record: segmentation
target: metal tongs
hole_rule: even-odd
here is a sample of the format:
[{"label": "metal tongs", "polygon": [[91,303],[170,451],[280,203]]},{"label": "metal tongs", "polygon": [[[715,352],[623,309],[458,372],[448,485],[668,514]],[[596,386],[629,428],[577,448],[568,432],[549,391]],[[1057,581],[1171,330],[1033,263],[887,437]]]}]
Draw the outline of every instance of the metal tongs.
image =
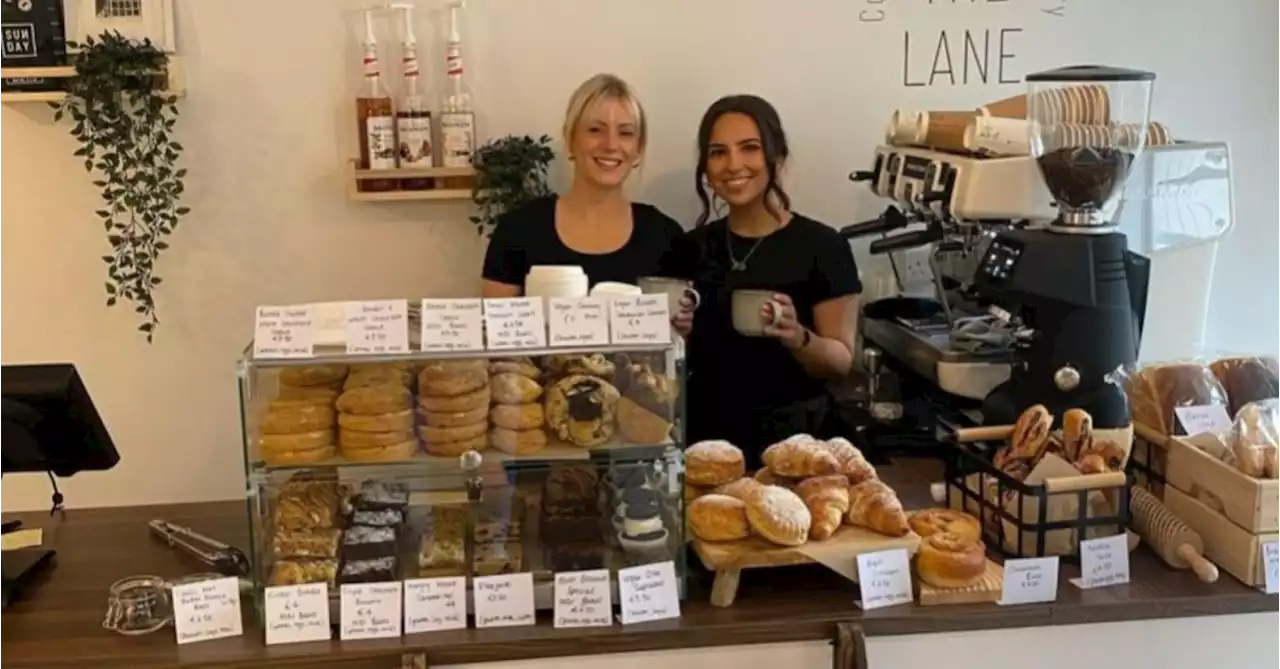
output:
[{"label": "metal tongs", "polygon": [[170,546],[194,557],[223,575],[232,576],[247,576],[250,571],[249,561],[242,551],[225,543],[202,534],[192,529],[162,520],[157,519],[149,521],[148,525],[153,535],[164,541]]}]

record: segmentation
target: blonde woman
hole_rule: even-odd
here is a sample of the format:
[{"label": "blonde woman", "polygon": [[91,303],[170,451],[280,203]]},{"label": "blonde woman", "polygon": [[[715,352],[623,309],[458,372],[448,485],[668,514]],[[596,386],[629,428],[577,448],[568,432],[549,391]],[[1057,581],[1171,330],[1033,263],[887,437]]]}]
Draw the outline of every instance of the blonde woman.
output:
[{"label": "blonde woman", "polygon": [[566,194],[536,200],[501,217],[494,231],[484,260],[482,295],[488,298],[520,296],[526,274],[533,265],[574,265],[583,267],[591,285],[607,280],[635,284],[639,277],[657,274],[660,260],[683,230],[675,221],[650,205],[630,202],[624,193],[623,184],[643,159],[648,131],[642,105],[628,84],[616,76],[600,73],[580,85],[569,101],[563,129],[564,141],[573,169],[573,182]]}]

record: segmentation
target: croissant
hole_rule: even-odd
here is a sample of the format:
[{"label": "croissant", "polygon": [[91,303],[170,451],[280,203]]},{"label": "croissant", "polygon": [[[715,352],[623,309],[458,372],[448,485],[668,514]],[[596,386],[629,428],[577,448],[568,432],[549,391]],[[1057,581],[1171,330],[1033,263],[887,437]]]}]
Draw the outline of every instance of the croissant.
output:
[{"label": "croissant", "polygon": [[785,477],[804,478],[815,476],[821,476],[838,473],[840,469],[840,464],[836,457],[826,449],[823,443],[805,435],[803,439],[798,435],[772,445],[765,449],[762,455],[765,465],[774,473]]},{"label": "croissant", "polygon": [[839,464],[839,471],[848,477],[850,483],[855,484],[860,483],[866,480],[878,478],[875,468],[867,461],[860,450],[851,444],[848,440],[841,438],[833,438],[823,443],[825,449],[835,457]]},{"label": "croissant", "polygon": [[866,528],[885,535],[901,537],[910,532],[907,517],[896,494],[889,486],[878,480],[871,480],[850,487],[850,507],[845,516],[845,523]]},{"label": "croissant", "polygon": [[1068,410],[1063,416],[1062,433],[1062,448],[1064,457],[1068,461],[1074,461],[1093,449],[1093,435],[1092,418],[1088,412],[1078,408]]},{"label": "croissant", "polygon": [[815,540],[824,540],[830,537],[839,527],[850,506],[850,496],[847,476],[840,474],[805,479],[794,490],[801,498],[810,511],[812,518],[810,529],[810,537]]}]

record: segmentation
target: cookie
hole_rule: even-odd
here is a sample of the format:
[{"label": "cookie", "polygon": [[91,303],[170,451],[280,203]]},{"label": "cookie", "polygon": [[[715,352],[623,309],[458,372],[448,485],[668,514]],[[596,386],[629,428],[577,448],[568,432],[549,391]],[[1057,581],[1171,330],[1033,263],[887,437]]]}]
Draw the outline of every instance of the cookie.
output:
[{"label": "cookie", "polygon": [[475,423],[445,427],[425,425],[419,427],[419,434],[424,443],[430,444],[435,443],[445,443],[473,439],[486,433],[489,427],[486,421],[482,420]]},{"label": "cookie", "polygon": [[280,386],[276,399],[271,402],[271,408],[282,407],[312,405],[332,406],[338,395],[338,391],[323,387],[306,387]]},{"label": "cookie", "polygon": [[300,450],[264,451],[261,455],[265,464],[269,466],[294,466],[306,464],[311,464],[327,460],[335,456],[336,450],[331,443],[317,448]]},{"label": "cookie", "polygon": [[544,409],[541,403],[529,403],[527,404],[500,404],[493,406],[489,413],[490,421],[496,426],[513,430],[526,430],[540,428],[544,423]]},{"label": "cookie", "polygon": [[353,448],[368,448],[389,446],[413,439],[412,431],[408,429],[389,431],[363,431],[340,428],[338,436],[338,444],[342,449]]},{"label": "cookie", "polygon": [[388,368],[373,368],[360,371],[353,371],[347,376],[343,386],[345,390],[362,387],[387,385],[404,387],[408,387],[412,381],[412,377],[406,369]]},{"label": "cookie", "polygon": [[386,462],[410,459],[417,450],[417,441],[409,438],[409,440],[385,446],[378,446],[355,448],[344,447],[340,449],[340,455],[347,460],[363,462]]},{"label": "cookie", "polygon": [[604,379],[612,379],[615,371],[615,366],[604,354],[577,355],[555,354],[542,357],[542,367],[553,375],[583,375],[594,376]]},{"label": "cookie", "polygon": [[425,395],[419,395],[418,404],[427,412],[448,413],[470,412],[479,409],[487,412],[491,396],[487,384],[463,395],[443,397],[437,397]]},{"label": "cookie", "polygon": [[492,401],[496,404],[522,404],[536,401],[543,393],[542,386],[528,377],[512,373],[502,373],[493,376],[490,380],[490,386]]},{"label": "cookie", "polygon": [[337,409],[343,413],[363,415],[395,414],[412,407],[412,394],[403,386],[375,386],[373,387],[361,387],[348,390],[338,397],[336,404]]},{"label": "cookie", "polygon": [[524,430],[514,430],[495,426],[490,433],[490,444],[505,453],[513,455],[521,455],[533,453],[541,450],[547,446],[547,434],[540,428]]},{"label": "cookie", "polygon": [[332,408],[324,405],[301,405],[270,408],[263,416],[260,422],[259,429],[262,434],[294,434],[306,432],[313,432],[331,428],[334,421],[334,412]]},{"label": "cookie", "polygon": [[538,380],[542,374],[541,370],[532,362],[530,358],[523,357],[521,358],[495,359],[490,361],[488,367],[490,374],[494,375],[506,373],[512,373],[527,377],[534,380]]},{"label": "cookie", "polygon": [[487,369],[469,371],[448,376],[430,378],[420,375],[418,389],[421,396],[428,397],[451,397],[468,394],[486,386],[489,380]]},{"label": "cookie", "polygon": [[438,412],[422,411],[424,425],[436,427],[452,427],[485,422],[488,413],[487,406],[468,411],[454,412]]},{"label": "cookie", "polygon": [[340,427],[350,431],[377,432],[392,432],[399,431],[406,432],[411,430],[414,422],[412,409],[406,409],[394,413],[375,415],[366,415],[343,413],[338,414],[338,423]]},{"label": "cookie", "polygon": [[450,442],[429,442],[424,445],[427,453],[436,456],[458,456],[470,450],[481,451],[488,449],[488,434],[483,434],[477,437]]},{"label": "cookie", "polygon": [[598,378],[582,375],[571,375],[558,381],[548,389],[545,404],[547,426],[552,429],[560,440],[582,447],[596,446],[605,443],[613,436],[615,429],[615,418],[619,394],[614,386]]},{"label": "cookie", "polygon": [[796,546],[804,544],[807,540],[812,520],[809,509],[797,494],[787,489],[776,486],[763,486],[746,500],[746,510],[748,521],[755,532],[770,542],[785,546]]},{"label": "cookie", "polygon": [[462,359],[454,360],[438,359],[424,362],[418,373],[419,382],[425,379],[429,380],[455,376],[480,371],[486,371],[488,366],[487,360],[481,359]]},{"label": "cookie", "polygon": [[307,450],[319,448],[333,444],[334,433],[331,429],[321,430],[301,433],[276,435],[266,434],[259,437],[259,448],[261,452],[273,452]]},{"label": "cookie", "polygon": [[289,366],[280,370],[279,381],[282,386],[306,387],[323,386],[330,386],[336,383],[341,383],[348,373],[347,365],[333,364],[331,365],[319,365]]}]

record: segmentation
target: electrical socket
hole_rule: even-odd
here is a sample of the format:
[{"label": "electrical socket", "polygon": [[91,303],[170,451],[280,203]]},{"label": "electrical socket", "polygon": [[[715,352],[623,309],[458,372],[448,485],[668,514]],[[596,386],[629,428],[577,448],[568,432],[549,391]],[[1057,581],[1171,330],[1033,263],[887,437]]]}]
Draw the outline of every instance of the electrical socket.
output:
[{"label": "electrical socket", "polygon": [[929,255],[932,247],[926,246],[906,249],[901,251],[894,252],[894,258],[903,286],[903,293],[915,293],[921,291],[931,291],[933,287],[933,273],[929,265]]}]

